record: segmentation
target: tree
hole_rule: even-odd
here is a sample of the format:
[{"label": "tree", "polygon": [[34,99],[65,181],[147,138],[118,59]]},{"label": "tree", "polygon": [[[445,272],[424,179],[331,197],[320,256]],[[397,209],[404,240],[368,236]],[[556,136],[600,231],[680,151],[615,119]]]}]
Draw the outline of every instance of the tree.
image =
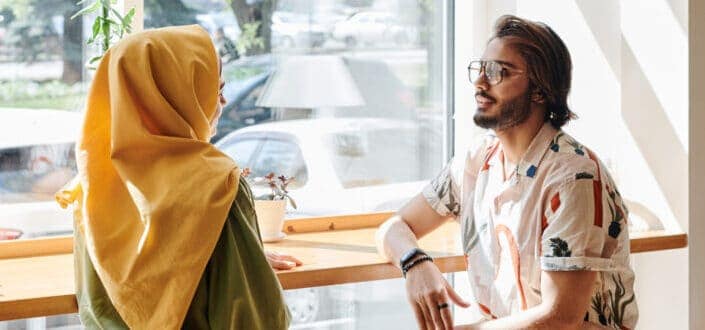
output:
[{"label": "tree", "polygon": [[[63,29],[62,51],[63,67],[61,80],[65,83],[70,84],[81,81],[83,77],[83,63],[82,59],[83,35],[83,17],[81,16],[71,19],[71,17],[75,11],[75,6],[73,10],[70,9],[64,10],[62,15],[64,20]],[[71,3],[74,1],[64,0],[65,3]]]},{"label": "tree", "polygon": [[183,25],[196,24],[197,22],[195,18],[196,14],[195,10],[184,5],[183,0],[145,0],[144,2],[145,14],[149,15],[145,19],[145,27],[152,28],[176,25]]},{"label": "tree", "polygon": [[[20,50],[20,60],[32,62],[42,57],[51,57],[53,51],[51,42],[58,39],[61,44],[61,56],[63,64],[61,81],[70,84],[81,81],[83,72],[82,55],[82,47],[83,43],[82,32],[82,18],[71,20],[71,16],[76,10],[75,0],[22,0],[9,5],[15,18],[10,27],[9,31],[12,36],[8,43]],[[56,31],[52,24],[53,16],[62,16],[64,20],[62,31]]]},{"label": "tree", "polygon": [[245,55],[251,55],[267,53],[271,52],[271,20],[272,14],[276,7],[277,0],[262,0],[253,2],[249,5],[247,0],[230,0],[230,6],[237,20],[239,26],[242,32],[237,44],[247,44]]}]

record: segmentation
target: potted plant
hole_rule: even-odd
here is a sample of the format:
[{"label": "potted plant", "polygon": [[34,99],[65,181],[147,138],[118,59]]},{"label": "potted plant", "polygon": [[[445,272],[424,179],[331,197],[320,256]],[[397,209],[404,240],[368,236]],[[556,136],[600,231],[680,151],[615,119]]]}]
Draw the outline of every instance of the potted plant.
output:
[{"label": "potted plant", "polygon": [[245,168],[241,175],[246,178],[253,185],[258,185],[264,182],[270,189],[269,193],[261,195],[255,197],[255,210],[263,242],[275,242],[280,240],[287,236],[282,232],[287,200],[294,209],[298,207],[288,191],[287,186],[296,179],[282,175],[278,176],[273,172],[263,177],[258,177],[251,180],[249,177],[251,173],[250,168]]}]

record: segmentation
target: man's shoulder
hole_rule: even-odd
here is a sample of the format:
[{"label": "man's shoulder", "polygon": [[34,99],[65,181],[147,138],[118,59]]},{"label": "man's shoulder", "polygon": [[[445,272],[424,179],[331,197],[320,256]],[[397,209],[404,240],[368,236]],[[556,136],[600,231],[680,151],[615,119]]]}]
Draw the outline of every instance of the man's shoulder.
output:
[{"label": "man's shoulder", "polygon": [[542,164],[549,172],[547,176],[554,177],[560,177],[564,181],[574,179],[581,179],[596,178],[600,173],[600,161],[594,152],[571,136],[565,132],[559,131],[551,141]]}]

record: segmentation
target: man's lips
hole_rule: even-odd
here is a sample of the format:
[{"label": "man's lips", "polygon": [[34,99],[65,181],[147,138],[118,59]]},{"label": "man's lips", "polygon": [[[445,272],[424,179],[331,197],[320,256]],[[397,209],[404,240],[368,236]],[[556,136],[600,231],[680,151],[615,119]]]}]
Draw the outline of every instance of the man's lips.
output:
[{"label": "man's lips", "polygon": [[481,108],[487,107],[494,103],[495,103],[494,100],[491,99],[482,95],[476,95],[475,97],[477,104],[478,107]]}]

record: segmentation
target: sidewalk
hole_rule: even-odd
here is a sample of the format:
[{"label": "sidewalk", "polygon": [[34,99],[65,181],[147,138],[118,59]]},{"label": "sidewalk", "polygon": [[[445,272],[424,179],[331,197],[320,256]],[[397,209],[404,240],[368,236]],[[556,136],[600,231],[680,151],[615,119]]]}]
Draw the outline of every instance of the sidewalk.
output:
[{"label": "sidewalk", "polygon": [[46,61],[44,62],[36,62],[28,65],[28,64],[20,62],[4,62],[0,63],[0,81],[17,80],[26,80],[43,81],[60,79],[62,73],[63,65],[61,61]]}]

